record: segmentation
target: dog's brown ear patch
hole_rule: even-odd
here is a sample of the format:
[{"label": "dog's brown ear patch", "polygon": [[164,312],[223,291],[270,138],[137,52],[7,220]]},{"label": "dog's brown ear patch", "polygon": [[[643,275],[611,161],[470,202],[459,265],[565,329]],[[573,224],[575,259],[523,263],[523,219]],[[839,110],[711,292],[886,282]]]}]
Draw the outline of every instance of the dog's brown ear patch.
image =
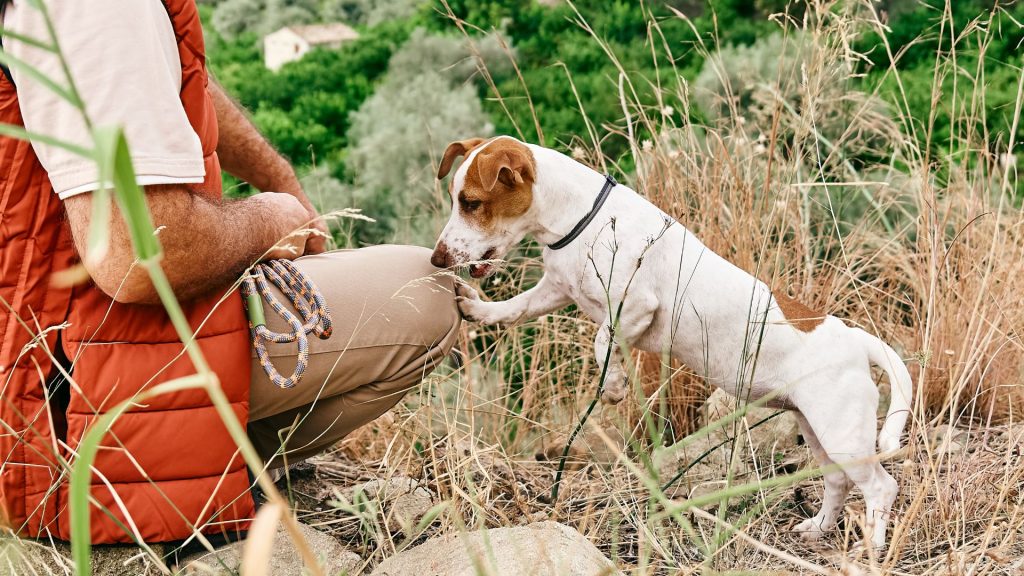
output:
[{"label": "dog's brown ear patch", "polygon": [[493,190],[499,179],[508,186],[514,188],[527,182],[532,183],[535,179],[535,173],[534,160],[529,148],[513,140],[506,139],[496,141],[491,144],[479,154],[475,161],[479,175],[481,186],[488,191]]},{"label": "dog's brown ear patch", "polygon": [[452,142],[447,147],[444,153],[439,166],[437,175],[437,179],[441,179],[448,175],[456,159],[465,155],[484,141],[484,138],[472,138],[465,140]]},{"label": "dog's brown ear patch", "polygon": [[788,323],[798,330],[804,332],[808,333],[812,331],[823,322],[826,316],[825,314],[816,312],[800,302],[786,295],[779,292],[773,291],[773,295],[780,309]]}]

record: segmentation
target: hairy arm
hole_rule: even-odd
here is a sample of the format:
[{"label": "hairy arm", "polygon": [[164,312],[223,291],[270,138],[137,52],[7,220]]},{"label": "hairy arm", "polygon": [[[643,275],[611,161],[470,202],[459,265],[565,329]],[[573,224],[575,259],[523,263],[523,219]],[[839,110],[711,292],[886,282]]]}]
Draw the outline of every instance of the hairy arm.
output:
[{"label": "hairy arm", "polygon": [[[279,154],[258,131],[237,103],[211,78],[209,88],[217,115],[219,130],[218,155],[223,169],[263,192],[282,192],[294,196],[308,211],[308,227],[326,234],[327,228],[304,192],[289,161]],[[312,233],[308,238],[305,250],[307,254],[323,252],[326,248],[325,237]]]},{"label": "hairy arm", "polygon": [[[292,258],[300,254],[307,234],[299,233],[290,237],[291,244],[283,239],[302,227],[308,218],[305,208],[293,197],[287,194],[265,193],[234,201],[212,202],[192,193],[183,186],[161,185],[146,187],[146,199],[164,251],[161,265],[178,297],[187,300],[224,288],[234,282],[245,268],[263,258]],[[79,194],[66,199],[64,203],[73,238],[87,270],[98,287],[118,302],[138,304],[159,303],[159,297],[145,270],[137,266],[127,226],[115,203],[111,215],[109,249],[101,259],[91,258],[86,245],[92,207],[92,194]]]},{"label": "hairy arm", "polygon": [[[317,253],[325,250],[325,238],[295,231],[319,226],[324,231],[316,212],[306,197],[290,164],[264,139],[237,105],[211,80],[210,89],[219,124],[218,155],[223,169],[264,192],[241,200],[213,202],[195,194],[182,185],[146,186],[146,199],[164,251],[162,267],[178,297],[187,300],[230,285],[246,267],[262,259],[293,258],[305,253]],[[127,303],[159,303],[159,298],[145,270],[134,265],[135,259],[127,227],[115,204],[110,224],[109,251],[98,261],[86,254],[86,240],[91,214],[91,193],[68,197],[64,203],[75,242],[89,273],[98,287],[117,301]]]}]

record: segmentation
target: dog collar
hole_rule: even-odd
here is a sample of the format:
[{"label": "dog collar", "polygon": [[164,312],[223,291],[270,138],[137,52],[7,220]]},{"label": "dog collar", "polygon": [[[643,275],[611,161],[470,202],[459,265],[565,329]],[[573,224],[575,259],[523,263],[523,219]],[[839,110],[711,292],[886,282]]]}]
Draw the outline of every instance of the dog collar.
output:
[{"label": "dog collar", "polygon": [[609,196],[611,191],[617,184],[616,180],[609,174],[605,174],[605,182],[591,209],[572,229],[569,233],[559,240],[547,246],[553,250],[558,250],[568,245],[578,237],[583,231],[594,219]]}]

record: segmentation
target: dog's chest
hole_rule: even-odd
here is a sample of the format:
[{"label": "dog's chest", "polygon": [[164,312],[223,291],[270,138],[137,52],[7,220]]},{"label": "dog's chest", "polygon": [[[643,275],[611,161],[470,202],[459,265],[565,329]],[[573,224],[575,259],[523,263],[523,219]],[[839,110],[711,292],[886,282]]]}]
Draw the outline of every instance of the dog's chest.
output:
[{"label": "dog's chest", "polygon": [[[568,271],[562,267],[547,265],[548,274],[552,279],[560,292],[569,296],[581,311],[594,321],[603,321],[607,316],[607,298],[600,297],[591,285],[592,281],[588,276],[586,268],[582,266],[574,266]],[[551,270],[557,270],[554,274]]]}]

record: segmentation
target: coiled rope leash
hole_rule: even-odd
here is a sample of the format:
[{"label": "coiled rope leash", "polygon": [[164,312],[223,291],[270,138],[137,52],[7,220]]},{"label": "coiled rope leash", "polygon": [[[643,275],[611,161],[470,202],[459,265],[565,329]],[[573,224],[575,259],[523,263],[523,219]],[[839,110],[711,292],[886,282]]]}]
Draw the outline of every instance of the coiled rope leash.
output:
[{"label": "coiled rope leash", "polygon": [[[309,352],[308,334],[312,333],[321,339],[328,339],[333,331],[330,312],[320,292],[310,279],[289,260],[272,260],[255,265],[241,283],[241,293],[245,300],[253,345],[260,363],[272,383],[282,388],[292,388],[300,381],[308,364]],[[273,365],[266,347],[266,342],[281,343],[297,342],[298,356],[296,368],[290,377],[284,378]],[[292,328],[288,333],[273,332],[266,325],[262,300],[266,300],[277,314]],[[268,281],[278,288],[290,302],[302,318],[298,317],[286,308],[270,289]]]}]

